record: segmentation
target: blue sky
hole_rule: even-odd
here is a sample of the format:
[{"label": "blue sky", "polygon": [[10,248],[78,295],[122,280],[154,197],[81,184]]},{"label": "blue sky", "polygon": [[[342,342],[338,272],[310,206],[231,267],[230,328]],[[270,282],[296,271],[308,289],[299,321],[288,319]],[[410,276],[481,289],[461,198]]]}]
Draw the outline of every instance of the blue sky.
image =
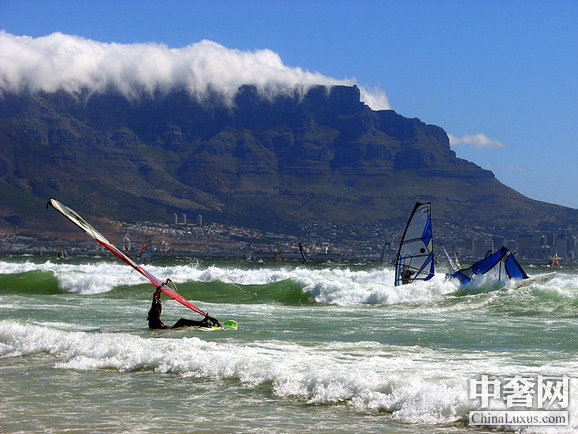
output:
[{"label": "blue sky", "polygon": [[98,41],[128,44],[153,42],[179,48],[207,39],[231,49],[246,51],[268,49],[278,54],[285,65],[340,79],[352,79],[364,87],[384,90],[392,108],[402,115],[440,126],[453,138],[453,148],[459,156],[493,171],[501,182],[534,199],[578,208],[578,4],[578,0],[479,0],[299,1],[264,0],[210,1],[182,1],[0,0],[0,28],[13,35],[39,37],[59,32]]}]

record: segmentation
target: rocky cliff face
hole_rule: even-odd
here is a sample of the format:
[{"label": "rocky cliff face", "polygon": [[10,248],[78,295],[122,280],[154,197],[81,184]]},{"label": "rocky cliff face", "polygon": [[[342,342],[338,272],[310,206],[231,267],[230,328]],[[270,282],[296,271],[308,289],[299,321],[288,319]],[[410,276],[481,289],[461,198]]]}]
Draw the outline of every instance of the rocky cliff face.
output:
[{"label": "rocky cliff face", "polygon": [[22,96],[7,96],[0,104],[0,198],[3,202],[2,224],[12,224],[34,214],[34,210],[50,196],[55,196],[85,212],[127,220],[170,220],[171,213],[204,214],[214,219],[262,227],[278,222],[297,224],[307,219],[335,222],[403,221],[416,200],[434,202],[436,219],[469,223],[508,223],[524,225],[578,218],[576,211],[529,200],[498,182],[492,173],[457,157],[450,148],[446,133],[439,127],[404,117],[392,111],[373,111],[362,103],[357,87],[312,88],[306,95],[289,95],[271,100],[262,97],[254,88],[246,86],[240,89],[233,107],[222,106],[217,99],[202,106],[195,103],[184,91],[131,102],[114,94],[73,96],[62,93]]}]

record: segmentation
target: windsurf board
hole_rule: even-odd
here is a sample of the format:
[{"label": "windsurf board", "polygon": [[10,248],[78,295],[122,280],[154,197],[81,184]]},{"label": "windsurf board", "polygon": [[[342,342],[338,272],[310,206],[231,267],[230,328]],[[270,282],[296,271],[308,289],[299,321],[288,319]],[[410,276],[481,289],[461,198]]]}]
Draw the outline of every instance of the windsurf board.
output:
[{"label": "windsurf board", "polygon": [[513,289],[517,289],[529,286],[533,284],[543,284],[548,282],[556,276],[557,272],[551,272],[549,273],[541,274],[530,278],[516,281],[513,286]]}]

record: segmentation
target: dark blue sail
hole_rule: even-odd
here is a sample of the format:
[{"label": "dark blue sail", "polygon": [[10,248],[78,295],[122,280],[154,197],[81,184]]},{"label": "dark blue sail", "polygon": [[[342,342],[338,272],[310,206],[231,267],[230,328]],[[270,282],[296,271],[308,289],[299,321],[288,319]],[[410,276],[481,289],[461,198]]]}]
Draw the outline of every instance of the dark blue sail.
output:
[{"label": "dark blue sail", "polygon": [[524,279],[529,278],[514,256],[506,247],[502,248],[483,259],[475,263],[469,267],[458,271],[449,275],[450,277],[459,279],[462,284],[468,284],[477,275],[484,275],[492,273],[498,282],[508,279]]}]

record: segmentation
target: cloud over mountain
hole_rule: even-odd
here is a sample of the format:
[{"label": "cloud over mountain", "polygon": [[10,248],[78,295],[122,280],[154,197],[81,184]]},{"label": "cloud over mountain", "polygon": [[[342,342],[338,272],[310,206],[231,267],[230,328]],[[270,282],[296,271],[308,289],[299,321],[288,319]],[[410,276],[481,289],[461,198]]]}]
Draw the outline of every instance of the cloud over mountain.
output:
[{"label": "cloud over mountain", "polygon": [[481,149],[491,149],[504,148],[507,146],[502,143],[496,140],[491,139],[484,134],[479,133],[477,134],[469,135],[465,135],[461,138],[448,134],[451,146],[466,146],[470,148],[478,150]]},{"label": "cloud over mountain", "polygon": [[[128,44],[104,43],[61,33],[55,33],[42,37],[15,36],[2,30],[0,34],[0,96],[10,93],[33,92],[52,92],[63,90],[73,94],[88,91],[94,93],[116,90],[129,99],[157,92],[166,93],[178,89],[186,89],[193,98],[203,102],[209,95],[218,94],[227,105],[231,103],[240,86],[253,85],[266,97],[287,94],[304,94],[313,85],[355,85],[355,79],[337,79],[284,64],[278,54],[268,49],[245,51],[227,48],[213,41],[205,40],[180,48],[171,48],[163,44],[149,43]],[[359,86],[363,101],[375,110],[390,109],[385,92]]]}]

